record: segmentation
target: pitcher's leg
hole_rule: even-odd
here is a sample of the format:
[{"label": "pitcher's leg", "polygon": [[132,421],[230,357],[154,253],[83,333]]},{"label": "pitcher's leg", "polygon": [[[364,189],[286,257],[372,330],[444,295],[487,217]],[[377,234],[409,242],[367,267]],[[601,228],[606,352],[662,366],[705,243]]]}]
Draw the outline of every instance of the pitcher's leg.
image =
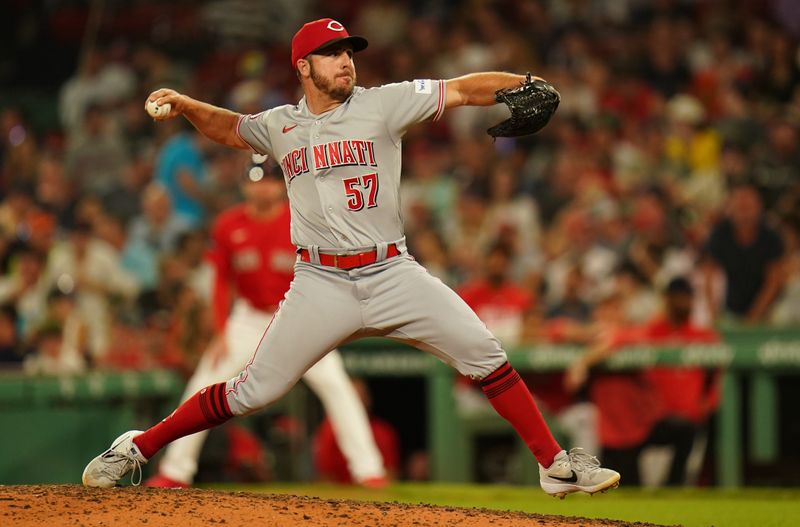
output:
[{"label": "pitcher's leg", "polygon": [[265,407],[285,394],[311,365],[361,327],[361,313],[349,282],[330,273],[298,265],[294,279],[283,303],[269,324],[259,344],[239,375],[229,381],[204,388],[190,398],[165,420],[133,439],[143,457],[148,459],[166,444],[186,435],[217,426],[235,415],[247,415]]},{"label": "pitcher's leg", "polygon": [[[159,465],[159,473],[171,480],[189,485],[192,483],[197,470],[198,461],[202,447],[209,431],[204,430],[199,432],[180,438],[169,444]],[[182,398],[187,399],[202,388],[225,378],[227,376],[218,376],[214,368],[203,367],[202,361],[198,368],[190,379]]]},{"label": "pitcher's leg", "polygon": [[374,309],[370,311],[366,325],[381,328],[392,328],[388,335],[408,342],[433,353],[458,369],[461,373],[481,380],[482,389],[497,412],[509,421],[540,463],[540,484],[545,493],[562,497],[577,491],[591,493],[601,492],[618,485],[620,477],[617,472],[601,467],[598,460],[580,448],[572,449],[569,453],[561,449],[550,432],[530,393],[518,373],[508,364],[504,351],[470,308],[452,291],[413,262],[401,261],[372,284],[371,298],[378,298]]},{"label": "pitcher's leg", "polygon": [[366,410],[345,370],[341,356],[337,350],[333,350],[308,370],[302,378],[320,399],[330,420],[338,445],[347,461],[349,470],[355,481],[360,482],[386,476],[382,458],[374,439]]}]

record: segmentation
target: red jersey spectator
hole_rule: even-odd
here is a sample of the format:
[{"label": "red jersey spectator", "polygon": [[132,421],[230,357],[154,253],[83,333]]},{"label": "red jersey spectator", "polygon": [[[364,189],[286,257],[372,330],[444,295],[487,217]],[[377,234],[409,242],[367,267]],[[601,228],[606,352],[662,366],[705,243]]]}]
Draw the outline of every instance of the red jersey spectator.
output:
[{"label": "red jersey spectator", "polygon": [[[670,444],[676,449],[667,483],[676,485],[684,483],[687,459],[698,428],[702,426],[719,401],[716,383],[703,369],[686,367],[657,367],[635,372],[603,373],[593,380],[589,393],[600,411],[599,426],[600,439],[604,449],[604,461],[618,468],[629,483],[636,485],[640,480],[638,472],[638,457],[643,447],[656,444]],[[665,313],[641,328],[622,328],[611,335],[601,344],[588,352],[571,366],[567,374],[566,384],[569,389],[576,389],[586,381],[588,369],[624,346],[635,344],[662,345],[708,344],[718,341],[718,336],[713,331],[694,326],[690,319],[694,291],[688,281],[678,277],[669,283],[665,292]]]},{"label": "red jersey spectator", "polygon": [[486,262],[486,269],[484,277],[468,282],[459,289],[458,293],[500,341],[507,345],[516,345],[521,337],[524,318],[532,304],[531,294],[521,286],[512,281],[509,276],[513,253],[507,246],[501,243],[495,243],[488,252]]}]

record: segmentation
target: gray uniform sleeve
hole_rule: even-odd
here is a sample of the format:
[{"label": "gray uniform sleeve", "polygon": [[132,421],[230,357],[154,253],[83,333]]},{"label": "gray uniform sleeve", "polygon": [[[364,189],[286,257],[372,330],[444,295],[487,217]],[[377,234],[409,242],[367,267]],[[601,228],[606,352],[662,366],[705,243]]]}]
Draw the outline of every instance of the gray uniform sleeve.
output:
[{"label": "gray uniform sleeve", "polygon": [[431,118],[435,121],[440,118],[444,110],[446,89],[444,80],[417,79],[413,81],[408,81],[381,86],[378,91],[380,101],[387,128],[395,141],[399,140],[405,133],[408,127],[414,124]]},{"label": "gray uniform sleeve", "polygon": [[258,114],[246,115],[242,115],[239,119],[237,130],[238,135],[256,152],[273,157],[271,141],[268,125],[268,121],[272,110],[267,110]]}]

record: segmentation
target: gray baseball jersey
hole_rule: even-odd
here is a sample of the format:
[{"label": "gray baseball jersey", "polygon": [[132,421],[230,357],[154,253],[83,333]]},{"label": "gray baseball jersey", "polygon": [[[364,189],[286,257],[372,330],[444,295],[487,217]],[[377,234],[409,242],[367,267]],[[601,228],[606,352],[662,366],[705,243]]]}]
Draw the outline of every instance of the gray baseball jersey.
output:
[{"label": "gray baseball jersey", "polygon": [[[330,350],[349,340],[370,335],[379,335],[409,343],[436,356],[465,375],[481,379],[508,360],[499,343],[467,305],[451,289],[429,274],[406,253],[400,207],[401,138],[410,125],[428,119],[439,119],[445,106],[445,81],[417,80],[367,89],[357,88],[343,104],[324,114],[312,115],[303,100],[297,105],[282,106],[254,115],[240,117],[237,133],[257,152],[271,156],[281,164],[291,205],[292,242],[309,250],[312,262],[297,261],[291,286],[253,355],[240,374],[227,382],[226,394],[231,411],[237,415],[252,413],[278,399],[297,382],[303,373]],[[378,262],[349,270],[320,266],[318,253],[357,252],[376,249]],[[401,254],[387,260],[385,251],[388,243],[397,243]]]},{"label": "gray baseball jersey", "polygon": [[322,251],[370,249],[380,242],[396,242],[403,238],[399,191],[401,164],[401,138],[409,126],[430,118],[438,119],[443,112],[445,101],[444,81],[416,80],[367,89],[357,87],[347,101],[331,111],[318,115],[311,114],[303,98],[298,105],[284,105],[261,113],[240,118],[238,128],[239,135],[257,152],[271,156],[280,164],[286,180],[292,211],[292,242],[301,247],[318,246]]}]

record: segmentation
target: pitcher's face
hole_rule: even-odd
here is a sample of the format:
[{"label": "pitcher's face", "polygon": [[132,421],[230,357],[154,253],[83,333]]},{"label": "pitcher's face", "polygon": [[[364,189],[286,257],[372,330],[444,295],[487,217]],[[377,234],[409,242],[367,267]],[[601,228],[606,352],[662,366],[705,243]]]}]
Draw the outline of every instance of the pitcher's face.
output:
[{"label": "pitcher's face", "polygon": [[314,85],[317,89],[334,100],[342,102],[348,98],[352,93],[356,83],[356,72],[353,60],[353,50],[349,44],[338,45],[308,56],[309,68],[309,74]]}]

